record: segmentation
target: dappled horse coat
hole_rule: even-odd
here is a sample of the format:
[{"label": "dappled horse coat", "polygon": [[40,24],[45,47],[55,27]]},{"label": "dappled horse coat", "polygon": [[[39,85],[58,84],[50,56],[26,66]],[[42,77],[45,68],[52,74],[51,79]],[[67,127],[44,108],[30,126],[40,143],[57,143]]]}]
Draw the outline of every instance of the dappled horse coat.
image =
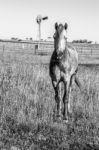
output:
[{"label": "dappled horse coat", "polygon": [[[70,108],[70,95],[72,82],[73,76],[75,79],[75,81],[79,87],[79,83],[76,77],[76,75],[78,67],[78,54],[75,48],[72,47],[67,45],[67,36],[66,38],[67,23],[65,23],[65,25],[60,24],[56,23],[55,26],[54,43],[54,50],[50,60],[49,70],[50,76],[52,80],[52,84],[54,88],[55,92],[55,99],[57,106],[57,117],[61,118],[62,116],[62,111],[61,113],[62,107],[62,101],[64,105],[63,112],[63,119],[67,121],[68,121],[69,114]],[[64,91],[63,98],[62,100],[61,93],[61,82],[63,82],[64,86]]]}]

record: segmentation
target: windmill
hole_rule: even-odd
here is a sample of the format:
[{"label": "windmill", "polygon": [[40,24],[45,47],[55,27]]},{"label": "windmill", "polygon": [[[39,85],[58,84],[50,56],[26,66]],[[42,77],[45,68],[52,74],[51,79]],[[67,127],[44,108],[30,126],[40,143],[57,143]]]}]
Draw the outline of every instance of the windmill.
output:
[{"label": "windmill", "polygon": [[39,42],[41,39],[41,24],[42,20],[47,20],[48,19],[47,15],[46,17],[42,17],[41,15],[38,15],[36,19],[36,20],[38,24],[38,28],[39,38]]}]

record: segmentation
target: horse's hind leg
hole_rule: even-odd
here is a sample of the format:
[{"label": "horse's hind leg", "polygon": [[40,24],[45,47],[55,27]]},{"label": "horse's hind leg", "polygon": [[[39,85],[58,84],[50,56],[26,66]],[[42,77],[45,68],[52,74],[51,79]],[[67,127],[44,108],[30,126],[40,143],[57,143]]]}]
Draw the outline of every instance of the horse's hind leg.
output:
[{"label": "horse's hind leg", "polygon": [[62,113],[61,114],[62,109],[62,105],[61,92],[61,83],[59,83],[58,86],[58,107],[57,111],[58,109],[57,113],[58,117],[60,117],[61,119]]},{"label": "horse's hind leg", "polygon": [[77,77],[78,67],[73,75],[76,85],[79,87],[80,91],[82,91],[82,88],[79,78]]},{"label": "horse's hind leg", "polygon": [[82,87],[78,77],[75,75],[75,82],[78,87],[79,87],[80,91],[82,91]]},{"label": "horse's hind leg", "polygon": [[69,90],[68,93],[68,111],[70,115],[72,113],[71,106],[71,91],[73,78],[73,74],[70,79],[69,89],[67,90]]}]

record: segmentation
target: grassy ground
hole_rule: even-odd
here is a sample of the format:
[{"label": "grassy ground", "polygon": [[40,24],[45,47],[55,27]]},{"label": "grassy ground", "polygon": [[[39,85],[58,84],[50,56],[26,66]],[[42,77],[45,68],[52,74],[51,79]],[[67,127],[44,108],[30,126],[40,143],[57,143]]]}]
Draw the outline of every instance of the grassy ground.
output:
[{"label": "grassy ground", "polygon": [[44,65],[34,65],[19,63],[15,63],[7,65],[0,65],[0,149],[3,150],[47,150],[78,150],[99,149],[99,89],[99,66],[79,66],[78,76],[80,79],[82,86],[82,93],[74,83],[73,84],[71,99],[72,116],[70,121],[68,124],[58,123],[54,121],[55,117],[55,108],[54,92],[51,83],[48,70],[48,66]]}]

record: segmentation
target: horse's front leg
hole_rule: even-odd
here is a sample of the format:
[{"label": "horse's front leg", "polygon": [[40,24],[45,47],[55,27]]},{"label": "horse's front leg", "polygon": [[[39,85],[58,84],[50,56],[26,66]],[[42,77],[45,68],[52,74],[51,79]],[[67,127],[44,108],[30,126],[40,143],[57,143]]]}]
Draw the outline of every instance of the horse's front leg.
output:
[{"label": "horse's front leg", "polygon": [[65,79],[64,82],[64,93],[63,100],[64,106],[63,115],[63,119],[67,121],[68,123],[69,115],[69,101],[70,87],[70,78],[68,78],[67,82]]},{"label": "horse's front leg", "polygon": [[61,83],[59,82],[52,81],[54,82],[52,83],[55,91],[55,99],[57,107],[57,117],[61,119],[61,111],[62,107],[61,94]]}]

